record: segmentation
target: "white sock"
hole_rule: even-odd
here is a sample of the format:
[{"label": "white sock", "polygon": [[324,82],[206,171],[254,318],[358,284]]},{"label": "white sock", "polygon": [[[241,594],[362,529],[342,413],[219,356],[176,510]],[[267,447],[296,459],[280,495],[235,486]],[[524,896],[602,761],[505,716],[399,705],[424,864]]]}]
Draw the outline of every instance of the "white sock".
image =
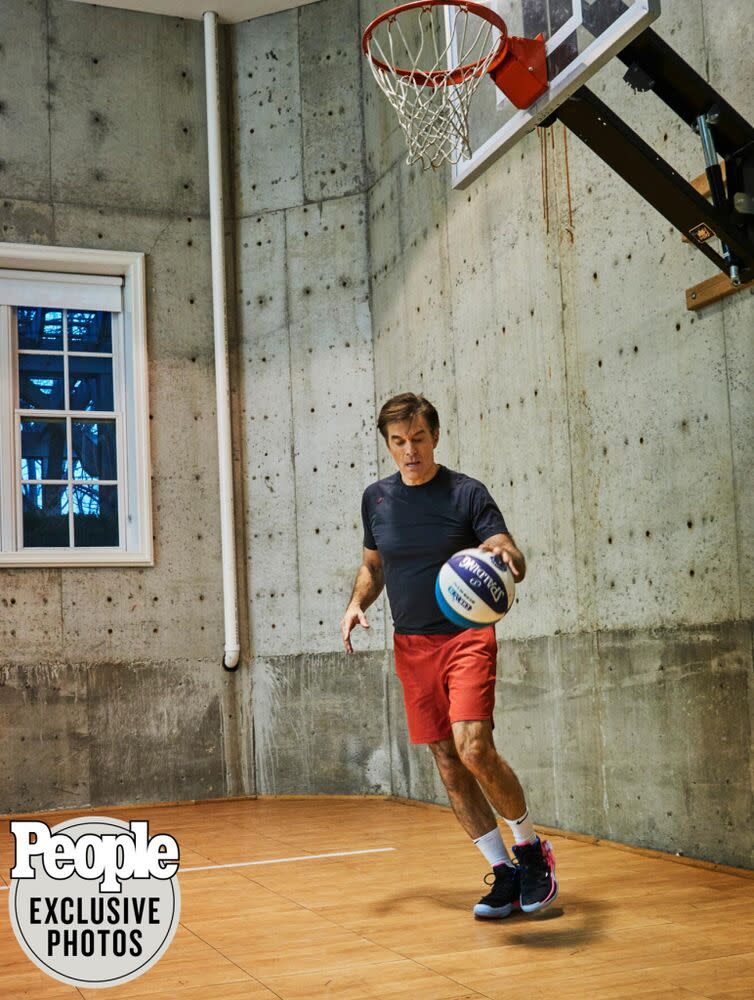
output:
[{"label": "white sock", "polygon": [[513,833],[516,845],[525,844],[535,844],[538,838],[534,828],[533,823],[529,815],[529,810],[527,809],[523,816],[516,820],[509,820],[503,817]]},{"label": "white sock", "polygon": [[505,863],[512,866],[513,864],[501,836],[500,829],[496,827],[481,837],[474,840],[474,843],[478,848],[492,867]]}]

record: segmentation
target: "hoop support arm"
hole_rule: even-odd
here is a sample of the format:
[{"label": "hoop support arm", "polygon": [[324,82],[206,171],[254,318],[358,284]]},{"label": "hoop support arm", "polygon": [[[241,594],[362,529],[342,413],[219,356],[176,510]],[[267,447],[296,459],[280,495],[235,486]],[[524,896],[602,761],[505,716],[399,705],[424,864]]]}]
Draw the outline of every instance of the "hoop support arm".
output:
[{"label": "hoop support arm", "polygon": [[708,202],[619,117],[587,88],[583,86],[570,97],[542,125],[548,125],[557,117],[648,202],[677,228],[723,272],[730,274],[730,264],[706,242],[713,236],[719,237],[741,263],[741,277],[745,282],[754,277],[754,246],[741,223],[741,218]]},{"label": "hoop support arm", "polygon": [[630,70],[637,66],[646,75],[646,85],[639,89],[648,89],[652,91],[692,128],[696,128],[698,115],[716,112],[715,141],[719,153],[726,161],[746,148],[751,149],[754,138],[754,127],[728,103],[715,89],[674,50],[649,27],[618,53],[618,57]]},{"label": "hoop support arm", "polygon": [[503,59],[489,74],[496,85],[517,108],[526,109],[547,91],[549,85],[544,37],[541,33],[533,39],[509,36],[506,54]]}]

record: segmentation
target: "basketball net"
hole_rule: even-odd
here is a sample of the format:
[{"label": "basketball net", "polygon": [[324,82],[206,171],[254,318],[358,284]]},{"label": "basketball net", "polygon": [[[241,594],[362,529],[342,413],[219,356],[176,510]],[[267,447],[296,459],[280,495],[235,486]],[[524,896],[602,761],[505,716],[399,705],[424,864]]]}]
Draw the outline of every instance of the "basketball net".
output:
[{"label": "basketball net", "polygon": [[409,4],[374,23],[364,36],[364,48],[377,83],[396,111],[408,146],[407,164],[421,161],[423,168],[436,167],[447,161],[454,164],[471,155],[468,117],[471,98],[505,45],[506,37],[503,29],[476,14],[464,4],[435,2],[430,5]]}]

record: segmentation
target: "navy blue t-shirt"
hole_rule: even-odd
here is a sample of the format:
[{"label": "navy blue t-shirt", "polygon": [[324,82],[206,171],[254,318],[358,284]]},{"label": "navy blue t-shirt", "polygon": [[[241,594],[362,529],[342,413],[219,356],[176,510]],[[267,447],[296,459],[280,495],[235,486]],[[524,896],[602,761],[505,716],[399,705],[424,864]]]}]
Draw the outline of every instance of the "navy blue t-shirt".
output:
[{"label": "navy blue t-shirt", "polygon": [[406,486],[397,472],[368,486],[362,497],[363,545],[380,553],[387,593],[396,632],[403,634],[449,634],[463,631],[442,615],[435,598],[435,580],[441,566],[453,554],[461,549],[474,547],[494,534],[507,533],[505,519],[485,486],[477,480],[440,466],[434,477],[422,485]]}]

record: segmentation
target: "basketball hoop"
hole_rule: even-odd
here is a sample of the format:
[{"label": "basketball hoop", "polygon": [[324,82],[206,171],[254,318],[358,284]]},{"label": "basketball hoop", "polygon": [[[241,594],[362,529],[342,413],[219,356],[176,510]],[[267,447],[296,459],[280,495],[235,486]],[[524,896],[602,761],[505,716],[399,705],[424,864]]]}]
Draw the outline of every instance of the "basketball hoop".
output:
[{"label": "basketball hoop", "polygon": [[378,84],[396,111],[408,145],[408,164],[421,160],[423,168],[436,167],[447,161],[453,163],[471,156],[468,116],[471,98],[487,73],[517,108],[528,108],[548,87],[544,38],[540,35],[535,39],[509,37],[504,20],[492,9],[467,0],[414,0],[385,12],[374,19],[364,31],[361,44]]}]

